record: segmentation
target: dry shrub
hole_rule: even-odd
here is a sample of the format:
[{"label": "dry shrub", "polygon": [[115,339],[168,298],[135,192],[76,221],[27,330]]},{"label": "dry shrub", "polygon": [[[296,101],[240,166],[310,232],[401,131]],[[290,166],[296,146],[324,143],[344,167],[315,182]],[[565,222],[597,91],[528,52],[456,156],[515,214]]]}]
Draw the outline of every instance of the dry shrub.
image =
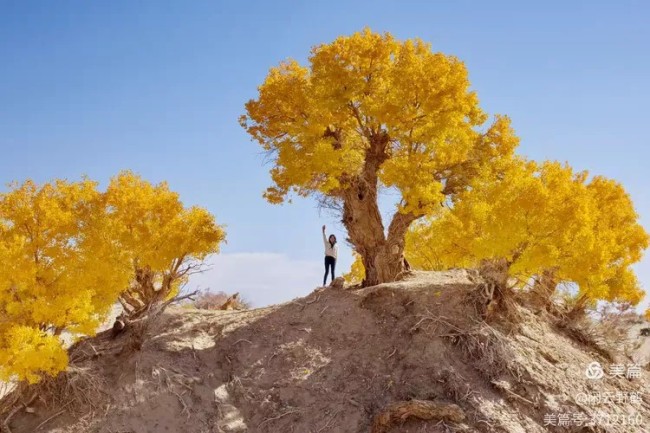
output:
[{"label": "dry shrub", "polygon": [[556,314],[563,326],[572,325],[576,325],[584,321],[588,314],[588,310],[593,307],[595,303],[584,294],[576,296],[569,294],[565,294],[562,298],[562,306]]},{"label": "dry shrub", "polygon": [[616,354],[624,352],[628,341],[628,331],[631,325],[642,323],[642,319],[630,303],[605,303],[593,310],[583,308],[579,314],[575,313],[576,307],[571,305],[567,306],[568,313],[560,317],[557,326],[575,340],[590,348],[611,362],[615,359]]},{"label": "dry shrub", "polygon": [[616,351],[604,344],[608,338],[603,336],[597,322],[586,314],[575,315],[564,314],[559,317],[556,323],[557,328],[573,340],[592,350],[604,358],[609,362],[613,362],[615,358],[614,353]]},{"label": "dry shrub", "polygon": [[635,310],[633,305],[629,303],[606,303],[597,308],[594,312],[593,316],[604,334],[613,338],[621,338],[627,334],[627,329],[633,324],[638,324],[643,323],[643,319]]},{"label": "dry shrub", "polygon": [[542,271],[541,275],[536,276],[528,293],[528,300],[531,305],[536,306],[552,313],[554,305],[553,298],[556,292],[557,282],[552,271]]},{"label": "dry shrub", "polygon": [[600,339],[596,334],[593,326],[581,324],[566,324],[559,327],[569,337],[575,341],[592,350],[604,358],[609,362],[614,362],[615,358],[614,353],[607,348],[602,346]]},{"label": "dry shrub", "polygon": [[[198,309],[215,310],[219,310],[232,296],[222,291],[216,292],[204,291],[199,294],[191,304],[193,306]],[[243,298],[237,297],[236,304],[233,309],[242,310],[251,308],[251,303]]]},{"label": "dry shrub", "polygon": [[458,334],[450,338],[452,344],[459,348],[464,358],[480,373],[489,381],[500,379],[507,375],[515,377],[519,381],[525,373],[523,367],[513,361],[514,356],[508,344],[508,338],[498,330],[494,328],[486,323],[479,323],[474,330]]},{"label": "dry shrub", "polygon": [[78,415],[89,411],[93,412],[103,407],[102,402],[106,402],[105,382],[89,369],[71,366],[67,370],[54,377],[45,377],[38,384],[30,385],[22,383],[9,394],[5,396],[0,404],[0,412],[2,416],[0,426],[0,432],[11,432],[9,425],[11,418],[19,412],[28,408],[38,399],[45,406],[47,410],[56,411],[54,417],[66,412],[72,414]]},{"label": "dry shrub", "polygon": [[47,396],[45,403],[53,408],[63,408],[72,413],[78,413],[90,409],[94,411],[100,408],[98,405],[105,400],[106,392],[104,391],[106,386],[105,381],[90,369],[86,368],[71,366],[66,372],[60,374],[55,378],[48,378],[42,381],[37,387],[38,394],[42,396]]}]

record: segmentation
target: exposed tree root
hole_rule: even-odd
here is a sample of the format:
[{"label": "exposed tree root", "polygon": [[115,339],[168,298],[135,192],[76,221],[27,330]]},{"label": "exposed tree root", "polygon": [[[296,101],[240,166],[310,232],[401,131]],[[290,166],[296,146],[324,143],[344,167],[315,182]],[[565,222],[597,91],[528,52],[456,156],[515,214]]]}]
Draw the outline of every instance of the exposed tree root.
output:
[{"label": "exposed tree root", "polygon": [[24,389],[20,388],[14,391],[18,396],[18,401],[9,411],[0,424],[0,433],[12,433],[9,424],[11,420],[17,413],[26,408],[37,398],[38,394],[34,393],[27,401],[22,401],[21,397]]},{"label": "exposed tree root", "polygon": [[464,412],[458,405],[446,403],[441,403],[425,400],[409,400],[390,404],[374,417],[370,433],[385,433],[394,425],[405,422],[408,418],[414,418],[422,420],[435,420],[457,422],[462,422],[465,418]]}]

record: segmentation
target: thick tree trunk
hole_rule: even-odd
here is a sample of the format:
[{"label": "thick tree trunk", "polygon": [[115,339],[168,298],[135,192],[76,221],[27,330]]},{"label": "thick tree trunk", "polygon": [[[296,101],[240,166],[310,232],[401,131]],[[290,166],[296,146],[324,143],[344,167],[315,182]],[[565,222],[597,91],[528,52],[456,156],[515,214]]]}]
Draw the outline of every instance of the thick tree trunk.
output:
[{"label": "thick tree trunk", "polygon": [[366,273],[366,277],[362,286],[371,286],[386,282],[394,281],[399,274],[404,270],[403,266],[403,262],[398,255],[393,255],[386,243],[384,243],[378,247],[367,249],[367,253],[363,257],[364,264]]},{"label": "thick tree trunk", "polygon": [[135,278],[131,286],[121,294],[119,300],[123,308],[129,319],[135,319],[140,317],[146,313],[154,304],[162,302],[171,292],[174,279],[170,274],[163,275],[158,288],[156,282],[158,275],[148,268],[136,268],[135,273]]},{"label": "thick tree trunk", "polygon": [[376,190],[365,194],[350,195],[344,202],[343,222],[348,230],[349,240],[354,245],[356,252],[361,255],[365,269],[364,287],[375,285],[386,282],[394,281],[405,269],[404,248],[405,235],[411,223],[417,219],[418,215],[396,212],[386,235],[377,204]]},{"label": "thick tree trunk", "polygon": [[342,191],[343,207],[342,221],[348,231],[349,239],[358,254],[362,256],[365,269],[366,277],[363,283],[365,287],[395,280],[400,273],[404,271],[404,238],[410,224],[422,215],[396,212],[386,234],[378,204],[378,173],[381,165],[388,157],[386,150],[389,143],[389,137],[383,132],[372,133],[368,138],[369,146],[366,151],[364,167],[361,173],[349,182],[349,187]]}]

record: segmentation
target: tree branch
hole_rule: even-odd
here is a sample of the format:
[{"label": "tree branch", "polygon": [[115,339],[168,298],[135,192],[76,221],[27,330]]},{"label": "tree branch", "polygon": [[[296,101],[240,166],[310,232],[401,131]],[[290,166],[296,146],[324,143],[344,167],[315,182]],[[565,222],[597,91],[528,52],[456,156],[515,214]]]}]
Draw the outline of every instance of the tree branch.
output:
[{"label": "tree branch", "polygon": [[403,242],[405,234],[412,223],[423,216],[425,214],[415,214],[411,212],[405,213],[401,212],[397,210],[394,215],[389,226],[387,239],[389,243],[395,243],[398,241]]}]

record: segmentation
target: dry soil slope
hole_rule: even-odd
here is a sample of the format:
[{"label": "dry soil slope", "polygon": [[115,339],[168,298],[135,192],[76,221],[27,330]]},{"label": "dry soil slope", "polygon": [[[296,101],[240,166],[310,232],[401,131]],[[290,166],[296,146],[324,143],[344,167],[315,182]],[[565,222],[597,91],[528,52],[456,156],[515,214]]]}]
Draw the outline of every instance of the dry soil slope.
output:
[{"label": "dry soil slope", "polygon": [[570,338],[540,316],[523,309],[525,325],[509,333],[482,322],[471,299],[480,287],[475,277],[464,271],[414,274],[404,281],[356,291],[321,290],[287,304],[241,312],[215,312],[181,309],[168,311],[139,350],[133,350],[129,334],[113,339],[105,334],[73,348],[74,369],[57,383],[57,401],[50,390],[43,390],[35,412],[18,414],[11,423],[13,433],[40,431],[63,432],[191,432],[369,432],[373,418],[390,403],[414,399],[458,404],[466,416],[462,423],[410,420],[392,428],[392,432],[494,431],[503,432],[585,431],[644,432],[645,426],[624,426],[619,423],[601,429],[581,427],[559,428],[543,425],[546,413],[576,413],[641,414],[647,426],[650,403],[646,394],[643,403],[593,406],[575,404],[574,397],[581,392],[647,392],[648,372],[641,379],[631,380],[608,377],[596,381],[585,378],[584,367],[595,359],[605,365],[614,362]]}]

